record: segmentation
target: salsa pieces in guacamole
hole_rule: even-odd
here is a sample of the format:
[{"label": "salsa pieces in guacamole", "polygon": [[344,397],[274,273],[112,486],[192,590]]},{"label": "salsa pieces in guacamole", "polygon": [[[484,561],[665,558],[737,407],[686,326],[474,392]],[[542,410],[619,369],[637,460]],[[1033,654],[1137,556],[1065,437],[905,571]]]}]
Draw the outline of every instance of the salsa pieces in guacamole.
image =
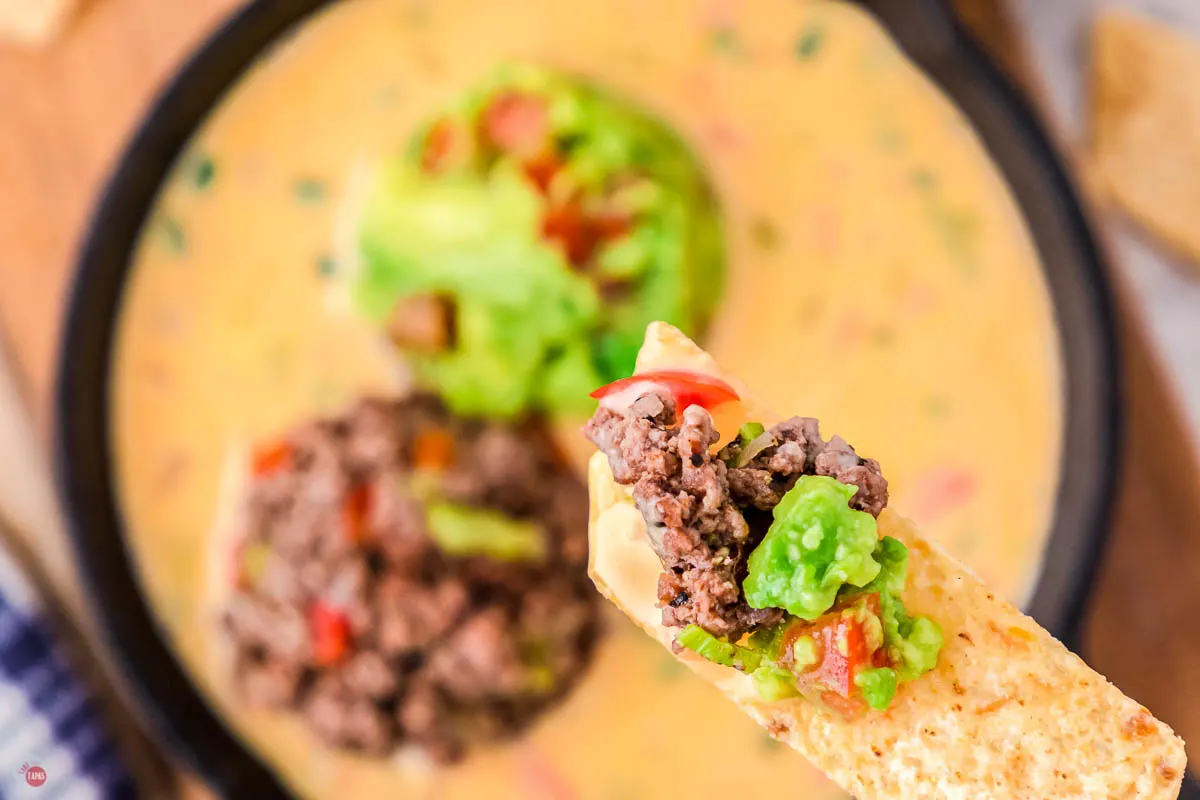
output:
[{"label": "salsa pieces in guacamole", "polygon": [[407,154],[383,164],[362,213],[358,236],[360,263],[351,288],[358,311],[388,326],[421,378],[457,412],[508,417],[531,409],[558,413],[591,410],[585,396],[592,387],[630,373],[646,324],[661,318],[695,334],[705,325],[720,295],[724,264],[723,240],[716,202],[702,169],[682,141],[660,122],[592,85],[542,68],[510,65],[500,69],[438,116],[414,137]]},{"label": "salsa pieces in guacamole", "polygon": [[651,543],[663,566],[657,587],[664,625],[682,628],[675,641],[713,662],[749,673],[764,700],[801,696],[844,715],[888,708],[900,685],[934,668],[943,642],[940,627],[929,618],[908,615],[900,598],[905,586],[908,553],[901,541],[877,535],[876,518],[887,502],[887,484],[875,460],[862,458],[838,435],[825,442],[815,419],[794,417],[769,428],[755,422],[742,426],[736,438],[714,454],[710,451],[721,438],[706,407],[737,400],[731,387],[714,387],[712,377],[690,384],[681,372],[641,374],[596,392],[603,400],[584,432],[607,456],[616,482],[632,487],[632,498],[645,519]]}]

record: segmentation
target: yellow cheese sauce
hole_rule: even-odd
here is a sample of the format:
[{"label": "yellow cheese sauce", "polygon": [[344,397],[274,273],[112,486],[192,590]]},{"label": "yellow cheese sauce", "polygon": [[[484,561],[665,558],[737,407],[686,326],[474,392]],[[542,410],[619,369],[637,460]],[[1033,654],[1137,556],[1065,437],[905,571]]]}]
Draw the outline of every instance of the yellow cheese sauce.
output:
[{"label": "yellow cheese sauce", "polygon": [[578,690],[525,737],[435,776],[411,764],[369,761],[322,751],[300,723],[277,714],[245,711],[223,685],[205,586],[222,463],[230,449],[365,392],[395,390],[401,380],[376,334],[329,300],[336,270],[335,217],[353,166],[397,149],[418,124],[502,59],[529,59],[589,76],[671,122],[707,164],[724,204],[730,262],[726,296],[704,344],[778,410],[819,417],[826,437],[837,432],[884,466],[895,506],[1006,594],[1020,600],[1036,573],[1058,477],[1061,395],[1054,319],[1035,253],[1007,189],[966,122],[860,10],[835,2],[676,0],[520,0],[345,0],[305,24],[244,77],[191,143],[147,224],[122,314],[114,392],[114,426],[122,506],[144,586],[175,649],[232,727],[303,797],[624,798],[679,792],[710,798],[752,792],[802,798],[838,797],[838,791],[615,612],[596,662]]}]

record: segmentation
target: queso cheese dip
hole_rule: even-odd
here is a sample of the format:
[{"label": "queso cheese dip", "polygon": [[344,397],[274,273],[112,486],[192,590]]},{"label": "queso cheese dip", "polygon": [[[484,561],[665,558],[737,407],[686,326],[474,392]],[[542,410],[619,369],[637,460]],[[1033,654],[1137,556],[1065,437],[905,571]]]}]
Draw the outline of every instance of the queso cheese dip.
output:
[{"label": "queso cheese dip", "polygon": [[[195,136],[158,200],[137,252],[119,331],[113,426],[122,505],[143,584],[177,653],[237,733],[303,797],[408,797],[627,798],[677,791],[715,797],[790,787],[790,797],[839,797],[838,791],[615,613],[591,670],[571,697],[518,742],[477,756],[446,772],[325,752],[295,719],[244,710],[222,679],[206,586],[222,463],[232,449],[365,393],[397,391],[402,381],[377,332],[330,301],[329,285],[339,273],[334,220],[356,166],[396,151],[421,121],[501,60],[522,59],[578,73],[635,102],[674,126],[707,165],[723,206],[728,254],[727,286],[704,344],[774,406],[814,417],[886,466],[894,508],[913,519],[1010,598],[1020,600],[1035,578],[1058,478],[1061,414],[1057,339],[1049,298],[1031,241],[1006,187],[964,119],[904,58],[868,14],[839,2],[766,0],[752,5],[710,0],[528,0],[504,5],[471,0],[346,0],[317,15],[259,61]],[[703,726],[727,758],[717,764],[673,732]],[[562,421],[564,443],[577,443],[579,419]]]}]

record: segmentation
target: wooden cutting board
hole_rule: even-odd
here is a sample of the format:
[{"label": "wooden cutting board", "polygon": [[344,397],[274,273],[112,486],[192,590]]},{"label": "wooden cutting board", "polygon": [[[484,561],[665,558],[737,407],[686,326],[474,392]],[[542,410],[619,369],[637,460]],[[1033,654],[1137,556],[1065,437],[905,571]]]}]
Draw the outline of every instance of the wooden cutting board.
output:
[{"label": "wooden cutting board", "polygon": [[[57,43],[37,53],[0,45],[0,328],[42,443],[48,442],[57,332],[77,245],[96,195],[114,159],[159,87],[182,60],[242,0],[91,0]],[[1200,593],[1200,472],[1185,423],[1127,292],[1120,289],[1128,438],[1111,542],[1087,623],[1084,651],[1091,663],[1177,728],[1184,737],[1200,744],[1200,627],[1193,609]],[[20,529],[23,549],[46,588],[57,593],[79,639],[99,654],[70,563],[69,551],[56,524]],[[1041,92],[1027,66],[1019,36],[996,0],[959,0],[960,11],[999,59],[1036,97]],[[148,790],[171,792],[171,774],[153,747],[133,730],[115,698],[109,706],[125,720],[122,739]],[[185,776],[180,784],[186,794],[203,795],[197,782]]]}]

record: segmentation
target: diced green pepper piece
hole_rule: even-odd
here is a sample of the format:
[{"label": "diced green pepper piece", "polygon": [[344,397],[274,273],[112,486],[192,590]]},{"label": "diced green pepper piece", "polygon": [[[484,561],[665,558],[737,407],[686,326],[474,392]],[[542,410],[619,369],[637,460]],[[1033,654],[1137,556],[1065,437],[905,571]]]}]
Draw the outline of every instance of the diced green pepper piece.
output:
[{"label": "diced green pepper piece", "polygon": [[494,510],[473,508],[446,503],[438,503],[427,507],[427,521],[431,535],[441,550],[451,556],[461,557],[480,556],[502,561],[543,561],[547,555],[545,538],[540,527],[530,522],[516,520]]},{"label": "diced green pepper piece", "polygon": [[752,672],[761,666],[762,656],[754,651],[720,639],[696,625],[688,625],[677,635],[676,640],[680,645],[695,652],[707,660],[720,665],[737,668],[747,672]]},{"label": "diced green pepper piece", "polygon": [[744,445],[765,432],[765,428],[763,424],[758,422],[748,422],[739,427],[738,437]]}]

